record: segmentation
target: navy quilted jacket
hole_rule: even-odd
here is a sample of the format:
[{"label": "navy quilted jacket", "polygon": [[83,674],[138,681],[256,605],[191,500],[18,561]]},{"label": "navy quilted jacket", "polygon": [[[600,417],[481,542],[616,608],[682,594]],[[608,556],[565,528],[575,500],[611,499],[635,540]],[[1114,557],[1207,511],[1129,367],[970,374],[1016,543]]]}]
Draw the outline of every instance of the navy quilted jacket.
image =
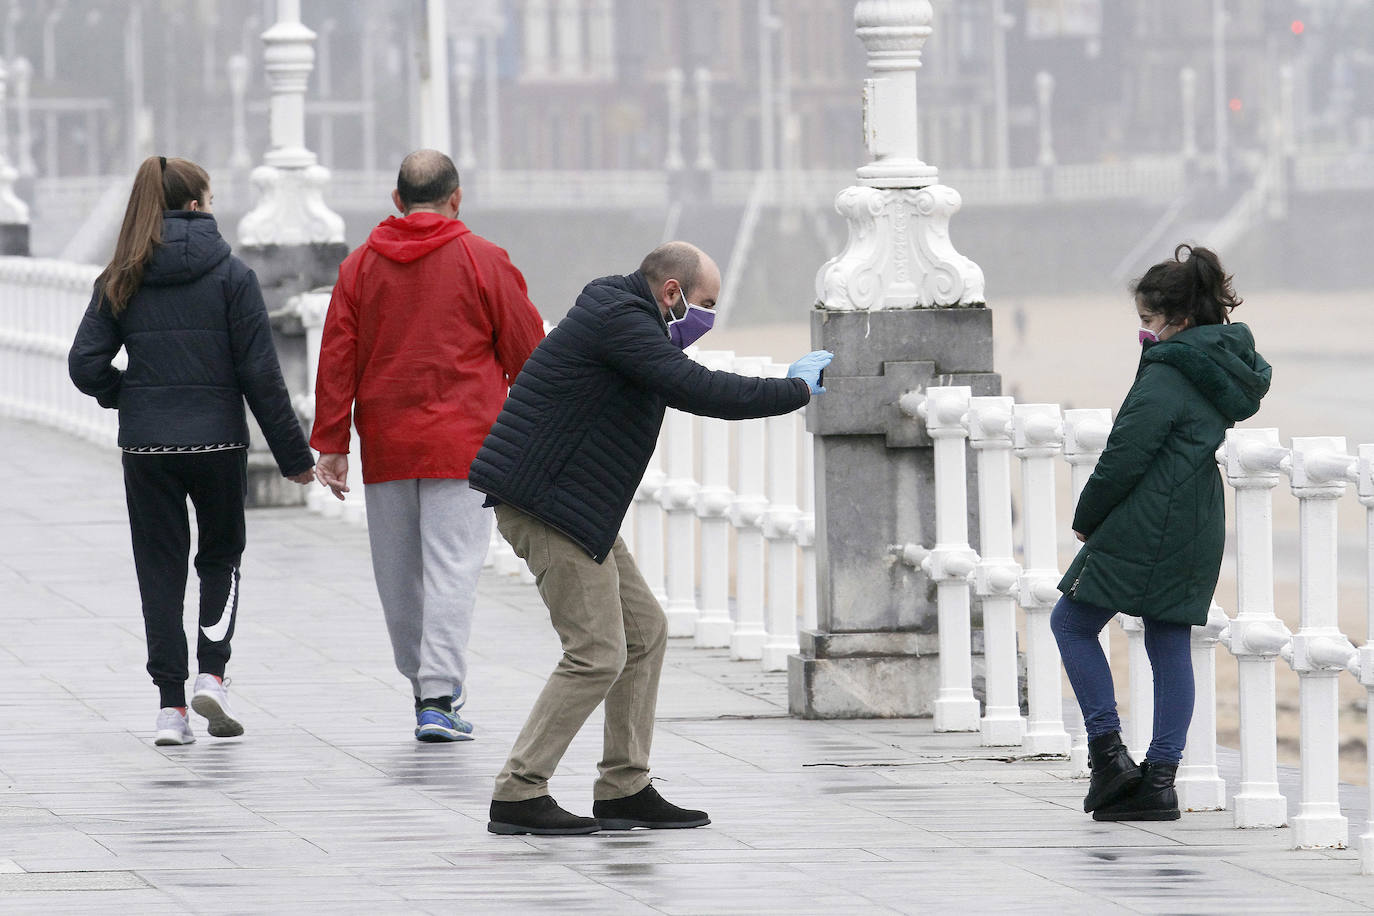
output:
[{"label": "navy quilted jacket", "polygon": [[567,315],[536,348],[517,377],[502,410],[471,467],[470,486],[543,521],[575,541],[598,563],[609,555],[623,519],[654,450],[666,407],[730,420],[784,414],[806,405],[811,395],[801,379],[757,378],[705,369],[674,345],[646,280],[637,273],[600,278],[586,286]]},{"label": "navy quilted jacket", "polygon": [[[190,446],[248,442],[245,399],[259,422],[281,472],[290,477],[310,469],[314,463],[282,378],[265,303],[254,272],[231,253],[211,214],[198,211],[165,211],[162,238],[144,272],[142,283],[118,318],[112,315],[99,288],[94,291],[69,354],[69,375],[76,386],[107,408],[119,408],[119,446]],[[121,347],[127,351],[129,365],[123,373],[111,364]]]}]

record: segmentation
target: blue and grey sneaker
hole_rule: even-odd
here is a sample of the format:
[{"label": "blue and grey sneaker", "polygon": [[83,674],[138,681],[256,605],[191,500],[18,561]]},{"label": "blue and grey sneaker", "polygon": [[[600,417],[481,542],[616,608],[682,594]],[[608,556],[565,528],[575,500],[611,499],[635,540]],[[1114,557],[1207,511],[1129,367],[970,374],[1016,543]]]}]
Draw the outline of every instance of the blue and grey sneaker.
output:
[{"label": "blue and grey sneaker", "polygon": [[455,714],[462,708],[465,703],[467,698],[465,685],[460,683],[457,690],[453,695],[451,701],[451,708]]},{"label": "blue and grey sneaker", "polygon": [[448,742],[472,740],[473,726],[455,712],[449,713],[432,706],[426,706],[417,712],[417,724],[414,735],[417,740],[425,742]]}]

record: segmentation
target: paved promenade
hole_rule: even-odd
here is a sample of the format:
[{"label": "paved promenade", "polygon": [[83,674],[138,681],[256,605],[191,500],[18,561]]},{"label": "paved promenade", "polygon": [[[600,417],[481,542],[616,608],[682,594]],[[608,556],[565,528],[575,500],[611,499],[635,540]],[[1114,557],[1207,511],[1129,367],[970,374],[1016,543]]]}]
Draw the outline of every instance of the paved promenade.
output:
[{"label": "paved promenade", "polygon": [[[675,642],[664,674],[654,752],[658,788],[674,802],[708,810],[714,823],[703,829],[540,839],[493,837],[484,830],[492,780],[559,649],[533,587],[490,575],[483,579],[472,646],[469,713],[479,740],[454,746],[415,743],[411,697],[392,664],[361,530],[295,509],[251,512],[231,691],[248,733],[240,739],[211,739],[196,716],[197,744],[171,749],[151,745],[157,695],[148,681],[117,454],[31,425],[0,421],[0,898],[0,913],[503,913],[1349,913],[1374,908],[1374,877],[1360,877],[1354,851],[1289,851],[1290,830],[1232,831],[1229,813],[1188,814],[1171,825],[1096,825],[1078,809],[1085,784],[1066,779],[1062,762],[1021,760],[979,747],[974,735],[933,735],[929,719],[810,723],[786,717],[785,678]],[[554,796],[575,812],[587,813],[601,729],[595,719],[574,744],[554,782]]]}]

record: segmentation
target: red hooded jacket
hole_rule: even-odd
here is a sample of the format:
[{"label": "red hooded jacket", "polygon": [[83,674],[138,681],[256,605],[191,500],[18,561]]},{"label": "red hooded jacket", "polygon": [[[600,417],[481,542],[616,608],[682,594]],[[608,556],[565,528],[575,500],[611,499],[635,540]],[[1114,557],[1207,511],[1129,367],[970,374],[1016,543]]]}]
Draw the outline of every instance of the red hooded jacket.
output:
[{"label": "red hooded jacket", "polygon": [[350,412],[360,434],[364,483],[423,478],[467,478],[470,464],[503,404],[510,384],[543,336],[542,319],[528,297],[526,283],[503,249],[472,233],[461,221],[422,211],[402,218],[389,217],[341,264],[324,327],[316,386],[315,420],[310,445],[322,453],[348,453],[350,438]]}]

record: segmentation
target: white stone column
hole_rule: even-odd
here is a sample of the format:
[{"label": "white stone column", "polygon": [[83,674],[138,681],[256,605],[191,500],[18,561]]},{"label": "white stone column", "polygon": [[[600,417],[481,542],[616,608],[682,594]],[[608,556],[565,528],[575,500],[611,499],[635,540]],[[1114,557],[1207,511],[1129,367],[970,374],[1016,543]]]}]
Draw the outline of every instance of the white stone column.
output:
[{"label": "white stone column", "polygon": [[[1110,433],[1112,418],[1110,409],[1081,408],[1067,410],[1064,414],[1065,435],[1063,448],[1064,458],[1070,466],[1072,505],[1076,507],[1082,492],[1100,457]],[[1089,777],[1087,735],[1079,703],[1075,702],[1067,705],[1066,728],[1071,737],[1070,764],[1071,775],[1078,778]],[[1105,654],[1110,661],[1110,625],[1103,628],[1099,638]]]},{"label": "white stone column", "polygon": [[860,0],[855,9],[856,32],[865,45],[873,77],[866,81],[864,96],[865,137],[871,161],[857,170],[859,184],[839,192],[835,208],[850,223],[846,249],[821,267],[816,280],[817,300],[827,309],[917,308],[983,303],[985,282],[980,267],[956,251],[949,238],[948,221],[962,203],[955,189],[939,184],[936,168],[921,161],[917,149],[916,75],[921,64],[922,49],[931,32],[932,10],[929,2],[894,2],[890,0]]},{"label": "white stone column", "polygon": [[[8,155],[9,148],[7,124],[8,118],[6,99],[6,82],[8,74],[3,60],[0,60],[0,224],[7,226],[27,226],[29,222],[29,211],[27,205],[15,194],[13,186],[19,174],[10,163]],[[6,239],[0,239],[0,253],[17,253],[10,250]],[[6,229],[6,233],[12,230]]]},{"label": "white stone column", "polygon": [[1300,501],[1299,517],[1300,535],[1300,628],[1293,638],[1293,668],[1300,677],[1300,726],[1301,798],[1298,814],[1292,819],[1294,847],[1345,847],[1347,839],[1347,819],[1341,814],[1339,800],[1339,678],[1342,670],[1357,663],[1358,653],[1338,628],[1337,597],[1337,503],[1355,469],[1355,458],[1346,454],[1344,437],[1293,438],[1289,485]]},{"label": "white stone column", "polygon": [[[801,515],[797,502],[798,441],[797,424],[801,414],[794,412],[765,418],[768,507],[762,520],[763,535],[767,543],[767,595],[765,628],[768,635],[762,651],[762,666],[764,671],[782,671],[788,668],[788,657],[799,652],[798,625],[798,550],[795,529]],[[785,378],[788,366],[784,364],[771,363],[764,372],[768,377]]]},{"label": "white stone column", "polygon": [[419,71],[419,145],[448,154],[452,153],[452,128],[450,115],[448,33],[446,0],[425,0],[424,15],[421,21],[422,31],[420,38],[423,51]]},{"label": "white stone column", "polygon": [[1180,69],[1180,85],[1182,116],[1182,137],[1181,154],[1186,164],[1196,162],[1198,154],[1196,131],[1197,127],[1197,73],[1192,67],[1186,66]]},{"label": "white stone column", "polygon": [[528,80],[544,79],[549,75],[551,58],[550,0],[524,0],[522,11],[523,35],[523,77]]},{"label": "white stone column", "polygon": [[[696,504],[701,540],[700,587],[700,614],[696,621],[695,646],[703,648],[725,648],[729,646],[734,625],[729,608],[730,556],[730,511],[733,501],[733,493],[730,488],[730,469],[729,460],[732,425],[728,420],[702,416],[700,429],[701,485],[697,493]],[[709,369],[730,371],[734,361],[734,353],[727,351],[698,351],[696,359]]]},{"label": "white stone column", "polygon": [[658,499],[666,517],[666,612],[669,637],[689,637],[695,634],[698,613],[695,597],[696,562],[696,502],[698,487],[694,475],[695,443],[693,415],[670,408],[667,412],[663,428],[662,449],[665,454],[667,476],[658,490]]},{"label": "white stone column", "polygon": [[1037,165],[1043,168],[1053,167],[1056,163],[1052,138],[1052,101],[1055,84],[1054,77],[1046,71],[1039,71],[1035,78],[1038,120],[1038,144]]},{"label": "white stone column", "polygon": [[474,143],[472,99],[476,68],[477,40],[474,36],[466,35],[457,39],[455,43],[453,65],[458,111],[458,146],[456,165],[461,170],[473,169],[477,163]]},{"label": "white stone column", "polygon": [[[765,476],[766,436],[764,419],[750,419],[737,422],[736,458],[737,462],[735,497],[730,518],[736,532],[736,619],[730,645],[731,657],[737,659],[760,659],[767,634],[764,625],[765,550],[763,520],[768,507]],[[770,361],[765,357],[738,357],[733,371],[741,375],[761,376]]]},{"label": "white stone column", "polygon": [[685,162],[682,153],[682,132],[684,75],[682,69],[674,67],[669,69],[665,75],[665,84],[667,104],[667,126],[668,130],[666,144],[667,148],[663,168],[668,171],[679,171],[684,168]]},{"label": "white stone column", "polygon": [[712,154],[711,143],[711,99],[710,95],[711,73],[706,67],[698,67],[694,72],[696,103],[697,134],[695,168],[702,171],[708,171],[715,168],[715,162]]},{"label": "white stone column", "polygon": [[608,80],[614,79],[616,70],[615,57],[614,0],[590,0],[588,18],[588,53],[591,75],[599,79]]},{"label": "white stone column", "polygon": [[1026,653],[1029,717],[1023,747],[1028,754],[1068,756],[1071,742],[1062,722],[1061,659],[1049,623],[1050,614],[1059,597],[1058,584],[1061,575],[1057,560],[1057,536],[1054,459],[1059,455],[1063,439],[1059,406],[1051,404],[1017,404],[1013,413],[1013,434],[1016,453],[1022,464],[1023,534],[1024,569],[1018,586],[1018,600],[1026,614]]},{"label": "white stone column", "polygon": [[974,572],[975,588],[982,601],[986,695],[984,715],[979,724],[984,746],[1016,746],[1022,744],[1026,729],[1025,717],[1020,714],[1015,591],[1022,569],[1014,558],[1014,530],[1011,509],[1010,459],[1012,446],[1011,424],[1014,401],[1011,397],[987,396],[970,398],[967,425],[970,443],[977,456],[978,506],[981,558]]},{"label": "white stone column", "polygon": [[239,243],[250,246],[291,245],[344,242],[344,220],[326,206],[322,196],[329,179],[329,171],[318,164],[314,153],[304,146],[304,98],[314,58],[314,33],[300,22],[300,0],[278,0],[278,21],[263,33],[265,66],[270,89],[270,146],[262,165],[252,171],[252,183],[257,196],[255,206],[238,224]]},{"label": "white stone column", "polygon": [[12,60],[10,67],[10,76],[13,82],[16,122],[16,147],[14,152],[16,169],[20,178],[33,178],[37,172],[37,166],[32,154],[32,130],[30,97],[32,66],[26,58],[21,56]]},{"label": "white stone column", "polygon": [[1130,712],[1124,726],[1124,740],[1132,756],[1137,760],[1143,759],[1152,740],[1153,722],[1153,674],[1144,642],[1144,626],[1142,618],[1121,613],[1119,619],[1127,641],[1127,693]]},{"label": "white stone column", "polygon": [[[917,408],[934,443],[935,507],[936,543],[920,564],[937,587],[940,686],[934,705],[934,726],[936,731],[978,731],[980,706],[972,691],[971,634],[969,579],[979,559],[968,543],[968,508],[965,448],[968,434],[962,420],[968,411],[971,389],[966,386],[931,386]],[[908,399],[920,395],[912,392],[902,398],[902,409],[909,410]]]},{"label": "white stone column", "polygon": [[1238,666],[1238,698],[1241,780],[1234,798],[1236,828],[1279,827],[1287,824],[1287,801],[1279,791],[1277,774],[1275,658],[1292,642],[1288,629],[1275,614],[1273,589],[1272,492],[1290,461],[1289,451],[1280,446],[1277,429],[1230,429],[1223,446],[1225,476],[1235,491],[1235,524],[1237,535],[1237,614],[1223,637]]},{"label": "white stone column", "polygon": [[582,0],[553,0],[556,4],[557,50],[557,74],[565,78],[579,78],[584,76],[584,59],[582,43]]},{"label": "white stone column", "polygon": [[247,147],[245,102],[248,73],[248,61],[245,55],[237,53],[230,56],[227,62],[226,71],[231,94],[232,117],[231,124],[231,151],[229,163],[232,168],[237,170],[248,169],[251,165],[251,156]]}]

